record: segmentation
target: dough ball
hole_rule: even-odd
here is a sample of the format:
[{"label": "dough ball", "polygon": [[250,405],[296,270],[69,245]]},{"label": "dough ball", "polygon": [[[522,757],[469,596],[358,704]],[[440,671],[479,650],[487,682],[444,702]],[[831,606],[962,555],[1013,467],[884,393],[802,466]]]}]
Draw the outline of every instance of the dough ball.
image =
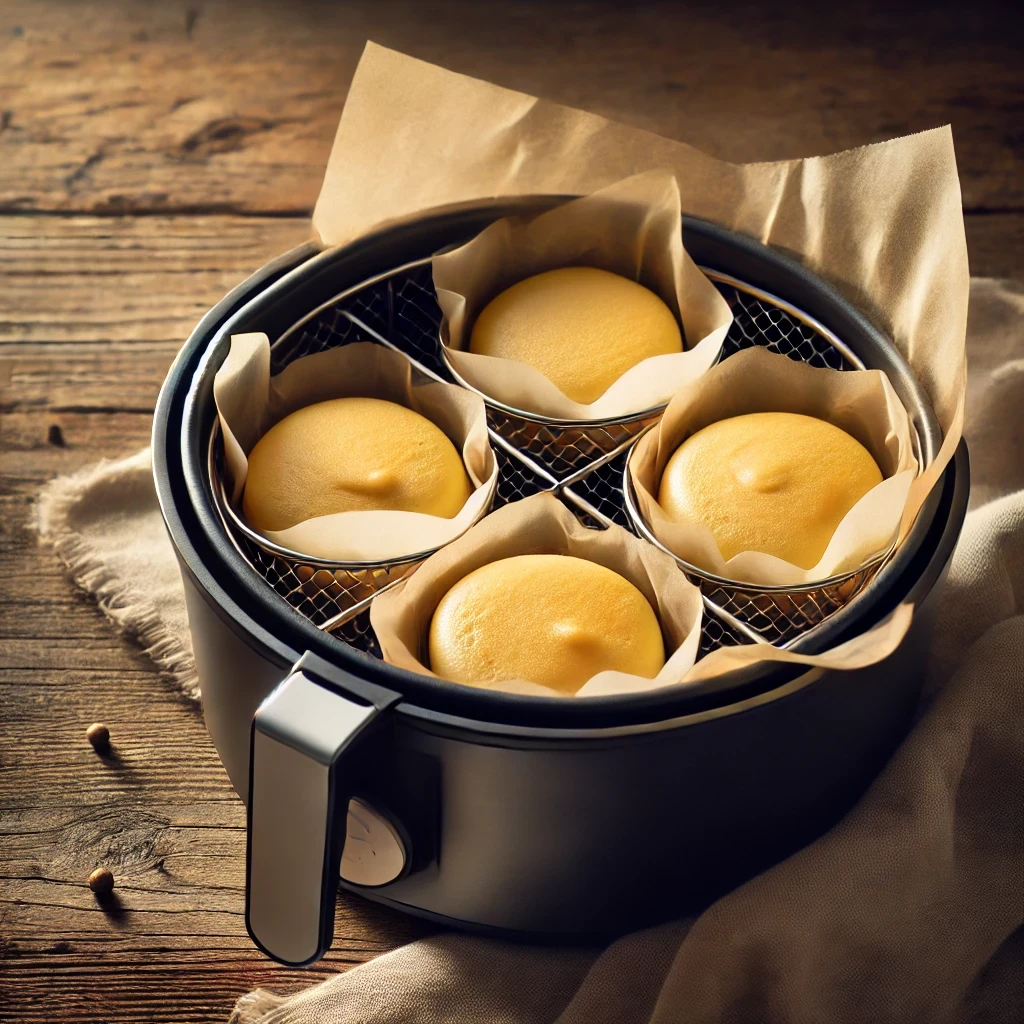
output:
[{"label": "dough ball", "polygon": [[678,323],[668,306],[654,292],[627,278],[594,268],[575,267],[554,270],[522,280],[497,296],[481,311],[471,331],[470,352],[521,361],[537,369],[572,400],[585,405],[594,402],[627,371],[648,357],[682,352],[682,337]]},{"label": "dough ball", "polygon": [[882,480],[882,474],[869,451],[845,431],[821,419],[793,413],[771,412],[742,415],[713,423],[688,437],[669,459],[661,479],[658,502],[672,520],[702,523],[710,529],[725,560],[745,550],[765,552],[808,570],[819,562],[841,520],[857,501]]},{"label": "dough ball", "polygon": [[428,632],[431,670],[444,678],[468,684],[516,679],[534,682],[570,696],[599,671],[617,670],[653,679],[664,665],[665,653],[660,627],[650,603],[632,583],[603,565],[571,556],[539,554],[508,557],[478,568],[452,587],[437,606]]},{"label": "dough ball", "polygon": [[440,428],[423,416],[399,404],[372,398],[353,397],[330,400],[304,407],[283,418],[262,437],[249,454],[247,479],[243,499],[243,514],[251,526],[258,531],[281,531],[311,518],[347,511],[394,510],[418,512],[445,518],[455,518],[473,490],[459,452]]}]

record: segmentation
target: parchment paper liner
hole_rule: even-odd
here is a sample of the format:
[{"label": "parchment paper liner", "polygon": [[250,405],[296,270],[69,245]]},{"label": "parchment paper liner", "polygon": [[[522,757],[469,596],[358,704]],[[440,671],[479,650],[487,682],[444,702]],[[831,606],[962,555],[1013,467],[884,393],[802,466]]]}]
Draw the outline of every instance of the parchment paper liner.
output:
[{"label": "parchment paper liner", "polygon": [[[945,436],[938,455],[913,482],[906,508],[918,507],[945,471],[961,438],[966,388],[965,342],[969,286],[967,251],[952,134],[948,126],[828,156],[739,165],[715,159],[690,146],[592,114],[442,69],[370,42],[348,92],[312,224],[323,246],[339,245],[428,209],[498,196],[588,194],[641,171],[659,167],[675,174],[684,211],[788,252],[835,287],[892,339],[926,390]],[[758,660],[792,660],[834,668],[854,668],[883,659],[898,643],[909,625],[910,609],[904,606],[872,631],[820,658],[806,659],[764,644],[720,649],[701,660],[692,672],[703,678]],[[913,516],[903,515],[900,538],[911,528]]]},{"label": "parchment paper liner", "polygon": [[851,671],[877,664],[888,657],[899,647],[912,622],[914,609],[912,604],[904,602],[874,628],[830,649],[819,655],[804,655],[766,644],[754,644],[720,647],[699,661],[682,680],[684,684],[700,682],[717,678],[728,672],[759,662],[774,661],[782,663],[801,664],[813,669]]},{"label": "parchment paper liner", "polygon": [[458,537],[488,508],[496,485],[498,467],[488,440],[485,407],[479,397],[457,386],[419,380],[407,358],[378,344],[355,343],[297,359],[271,378],[269,340],[263,333],[232,335],[230,352],[214,378],[214,395],[224,442],[225,462],[231,502],[238,507],[247,475],[247,454],[271,426],[296,409],[328,399],[346,397],[375,397],[399,403],[425,416],[443,430],[460,452],[474,490],[457,516],[451,519],[404,511],[352,511],[311,518],[284,530],[261,532],[271,542],[308,556],[345,562],[379,562],[432,550]]},{"label": "parchment paper liner", "polygon": [[[913,482],[908,507],[919,507],[954,455],[962,433],[966,384],[965,344],[969,283],[967,251],[952,132],[948,126],[828,156],[739,165],[711,158],[690,146],[595,115],[442,69],[370,42],[350,87],[312,222],[323,245],[340,245],[366,232],[431,208],[495,196],[589,194],[638,172],[658,168],[675,174],[684,211],[787,251],[832,284],[892,339],[926,390],[945,436],[939,453]],[[900,527],[901,540],[914,520],[905,515]]]},{"label": "parchment paper liner", "polygon": [[[605,530],[588,530],[557,498],[544,492],[510,504],[488,516],[455,542],[431,557],[411,576],[374,600],[369,615],[385,660],[401,667],[437,678],[428,666],[426,643],[430,622],[439,601],[456,582],[483,565],[513,555],[532,553],[566,554],[584,558],[608,567],[633,583],[651,603],[661,624],[668,659],[654,680],[620,672],[605,671],[594,676],[574,695],[580,697],[636,692],[678,682],[694,664],[698,651],[703,610],[699,590],[687,580],[670,557],[616,525]],[[543,686],[518,680],[481,684],[484,688],[551,696],[567,696]],[[532,595],[523,593],[522,602],[530,602]]]},{"label": "parchment paper liner", "polygon": [[[908,501],[908,491],[919,470],[911,437],[912,429],[908,415],[885,375],[878,370],[846,371],[813,367],[762,348],[751,348],[739,352],[710,370],[698,383],[682,388],[671,400],[659,424],[639,439],[627,464],[640,512],[657,540],[690,564],[727,579],[769,586],[803,585],[855,570],[893,545]],[[656,499],[665,465],[684,439],[710,423],[749,412],[790,411],[816,417],[836,425],[860,441],[874,457],[885,479],[860,499],[841,521],[819,563],[808,571],[765,552],[744,551],[724,560],[709,527],[697,522],[673,522]]]},{"label": "parchment paper liner", "polygon": [[[675,391],[707,370],[717,360],[733,316],[727,302],[683,250],[679,188],[671,174],[651,172],[634,176],[532,218],[509,217],[496,221],[465,245],[433,258],[433,279],[442,313],[441,338],[446,357],[459,376],[481,393],[517,410],[564,420],[587,421],[624,416],[664,405]],[[681,353],[651,357],[630,368],[595,402],[583,405],[570,399],[537,369],[522,362],[468,352],[471,327],[486,304],[506,288],[534,274],[570,266],[596,267],[635,280],[661,296],[683,327],[684,349]]]},{"label": "parchment paper liner", "polygon": [[[588,558],[623,574],[651,600],[661,622],[667,650],[676,648],[655,680],[609,671],[594,676],[574,696],[580,699],[641,692],[665,686],[705,681],[756,662],[768,660],[806,665],[810,668],[846,670],[859,669],[885,659],[899,646],[912,620],[913,606],[904,603],[873,629],[821,655],[810,656],[759,644],[720,648],[696,663],[702,615],[699,591],[687,582],[670,557],[616,526],[603,530],[588,530],[551,494],[540,494],[509,505],[489,515],[458,540],[427,559],[414,574],[374,600],[369,614],[386,662],[439,679],[426,665],[426,640],[433,611],[446,592],[468,573],[496,559],[524,553],[560,552]],[[546,687],[521,680],[480,686],[522,694],[573,699]]]}]

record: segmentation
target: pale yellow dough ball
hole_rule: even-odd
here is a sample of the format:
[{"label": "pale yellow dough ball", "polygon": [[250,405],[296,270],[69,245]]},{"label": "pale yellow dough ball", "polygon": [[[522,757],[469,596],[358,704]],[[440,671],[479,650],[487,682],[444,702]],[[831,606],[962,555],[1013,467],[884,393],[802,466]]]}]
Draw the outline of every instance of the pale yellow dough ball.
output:
[{"label": "pale yellow dough ball", "polygon": [[658,620],[649,602],[634,585],[614,571],[590,561],[570,556],[540,554],[512,556],[486,565],[466,576],[449,590],[435,609],[429,632],[429,654],[432,671],[447,679],[469,684],[516,679],[536,683],[570,696],[599,671],[616,670],[652,679],[664,665],[665,652]]},{"label": "pale yellow dough ball", "polygon": [[759,551],[774,555],[807,570],[818,563],[841,520],[857,501],[882,480],[881,472],[868,450],[845,431],[821,419],[793,413],[769,412],[743,415],[716,422],[692,434],[671,456],[661,478],[658,502],[671,519],[701,523],[710,529],[725,560],[742,551]]},{"label": "pale yellow dough ball", "polygon": [[371,510],[403,510],[453,519],[473,491],[459,452],[440,428],[423,416],[399,404],[378,399],[357,397],[330,400],[302,408],[282,419],[263,436],[249,454],[242,509],[246,519],[258,531],[281,531],[310,518],[341,512]]},{"label": "pale yellow dough ball", "polygon": [[673,313],[657,294],[627,278],[594,268],[574,267],[550,271],[522,280],[494,298],[478,316],[472,330],[469,348],[473,353],[521,361],[537,369],[574,402],[591,404],[628,370],[648,357],[681,352],[683,338]]}]

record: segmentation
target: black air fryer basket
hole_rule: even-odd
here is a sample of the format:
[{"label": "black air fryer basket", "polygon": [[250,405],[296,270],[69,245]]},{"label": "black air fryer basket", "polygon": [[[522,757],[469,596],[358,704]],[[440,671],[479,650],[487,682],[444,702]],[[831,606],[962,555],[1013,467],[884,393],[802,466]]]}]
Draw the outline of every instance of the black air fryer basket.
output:
[{"label": "black air fryer basket", "polygon": [[[910,635],[890,661],[857,673],[812,673],[797,665],[764,662],[705,681],[629,695],[571,700],[485,691],[406,672],[382,662],[367,612],[375,594],[417,568],[418,557],[385,566],[332,563],[276,548],[248,530],[226,502],[220,486],[221,453],[211,386],[234,333],[263,331],[271,341],[272,373],[303,355],[362,340],[388,346],[407,354],[423,376],[455,383],[441,355],[430,255],[468,239],[499,217],[543,212],[567,197],[526,197],[473,203],[425,214],[338,249],[317,253],[308,245],[278,259],[232,293],[198,325],[161,390],[154,431],[154,470],[162,509],[181,561],[207,722],[234,784],[250,804],[249,925],[256,942],[284,962],[308,962],[326,949],[339,863],[342,885],[403,909],[461,926],[551,938],[614,933],[692,908],[817,835],[846,809],[903,735],[916,699],[933,600],[965,513],[969,470],[963,445],[898,550],[838,580],[785,592],[758,591],[692,573],[706,600],[701,656],[722,645],[770,643],[813,655],[869,629],[905,599],[920,606]],[[721,358],[756,344],[819,367],[882,369],[911,416],[921,464],[934,460],[942,438],[926,395],[891,340],[831,287],[786,255],[702,220],[683,218],[684,245],[731,305],[735,317]],[[658,410],[623,421],[568,425],[490,402],[487,416],[500,472],[494,507],[543,491],[553,492],[590,528],[620,525],[646,535],[631,508],[624,468],[630,445]],[[261,771],[252,738],[264,736],[324,770],[324,797],[308,819],[287,826],[289,771],[279,770],[269,828],[255,782]],[[305,692],[366,710],[350,738],[336,744],[309,735],[303,716],[272,713],[299,676]],[[322,868],[270,896],[258,882],[269,862],[285,871],[300,853]],[[376,851],[373,871],[353,860],[353,828]],[[599,902],[590,895],[597,884],[608,890]]]}]

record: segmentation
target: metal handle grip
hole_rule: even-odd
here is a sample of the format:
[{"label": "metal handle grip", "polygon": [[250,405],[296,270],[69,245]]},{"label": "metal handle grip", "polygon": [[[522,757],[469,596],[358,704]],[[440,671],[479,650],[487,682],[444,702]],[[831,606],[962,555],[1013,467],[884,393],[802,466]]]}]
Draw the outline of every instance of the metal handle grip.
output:
[{"label": "metal handle grip", "polygon": [[338,826],[337,815],[343,825],[349,802],[347,756],[379,715],[399,698],[396,694],[354,678],[307,653],[289,675],[262,703],[253,718],[250,760],[246,896],[246,926],[254,942],[272,958],[294,967],[317,961],[330,946],[333,936],[334,905],[345,831]]}]

